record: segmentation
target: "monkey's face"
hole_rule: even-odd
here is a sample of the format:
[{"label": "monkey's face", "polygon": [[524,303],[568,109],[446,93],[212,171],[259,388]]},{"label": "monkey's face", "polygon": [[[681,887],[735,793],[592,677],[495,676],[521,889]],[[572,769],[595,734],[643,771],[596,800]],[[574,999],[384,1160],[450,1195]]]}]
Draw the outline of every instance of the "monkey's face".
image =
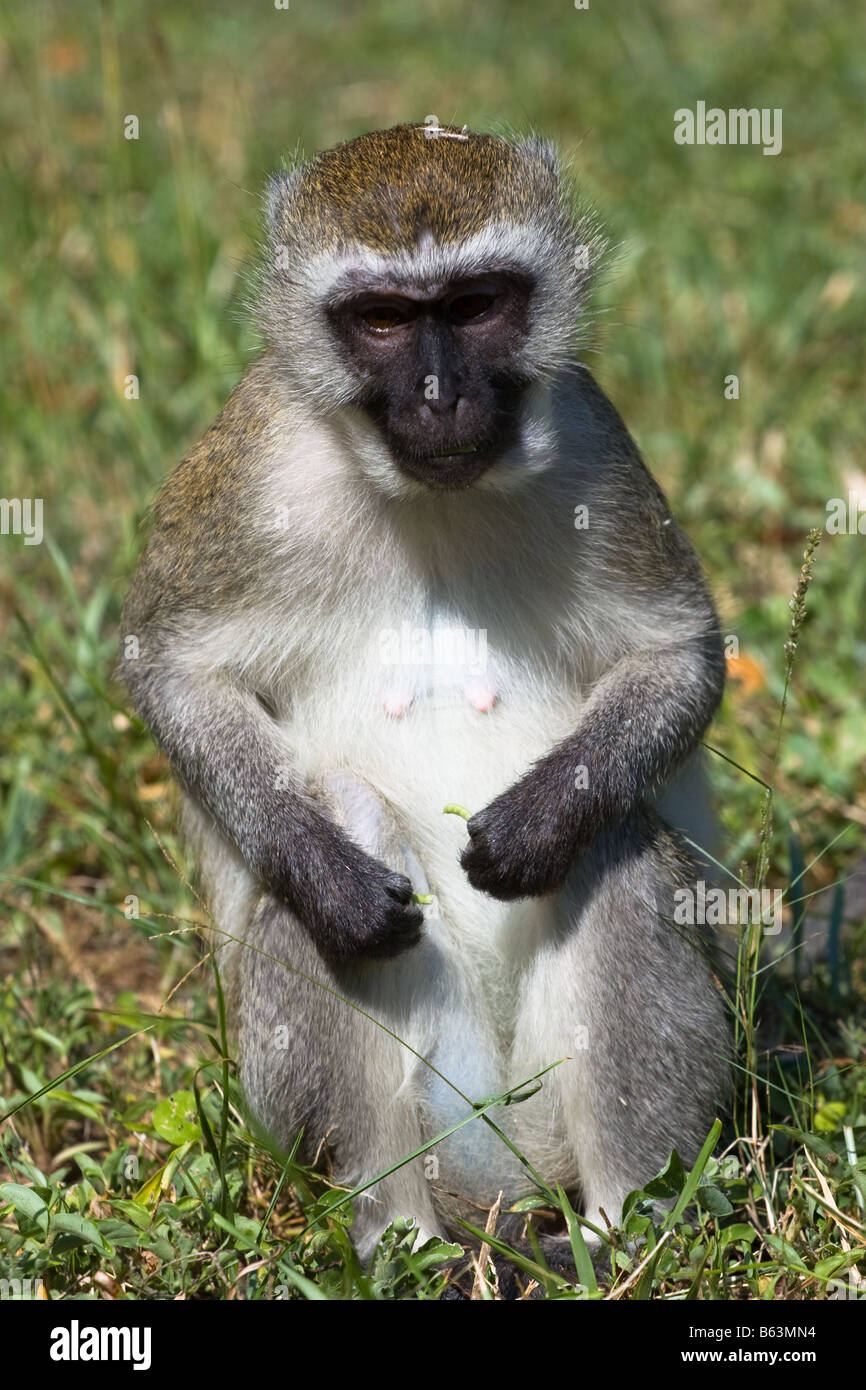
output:
[{"label": "monkey's face", "polygon": [[518,438],[521,398],[529,380],[521,355],[529,329],[532,282],[527,276],[500,272],[456,279],[425,290],[381,278],[351,287],[353,291],[328,307],[328,316],[340,353],[358,384],[355,400],[377,425],[398,468],[431,487],[452,489],[470,486]]}]

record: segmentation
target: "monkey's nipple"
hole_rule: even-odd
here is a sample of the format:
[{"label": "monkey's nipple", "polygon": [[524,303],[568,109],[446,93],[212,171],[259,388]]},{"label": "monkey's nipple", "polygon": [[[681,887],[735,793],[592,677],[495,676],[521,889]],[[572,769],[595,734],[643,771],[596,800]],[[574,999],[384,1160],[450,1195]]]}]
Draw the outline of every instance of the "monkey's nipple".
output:
[{"label": "monkey's nipple", "polygon": [[386,715],[391,718],[402,718],[413,702],[414,694],[404,689],[394,688],[385,692],[383,699],[383,705]]},{"label": "monkey's nipple", "polygon": [[496,703],[497,695],[491,684],[479,678],[470,681],[464,686],[465,693],[473,707],[480,712],[488,713]]}]

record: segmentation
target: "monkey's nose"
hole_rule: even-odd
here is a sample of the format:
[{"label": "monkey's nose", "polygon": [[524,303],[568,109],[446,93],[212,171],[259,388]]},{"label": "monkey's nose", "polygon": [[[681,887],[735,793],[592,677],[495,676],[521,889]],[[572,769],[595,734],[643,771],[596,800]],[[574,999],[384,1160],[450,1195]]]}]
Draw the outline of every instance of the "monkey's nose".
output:
[{"label": "monkey's nose", "polygon": [[461,397],[456,393],[448,397],[442,396],[436,399],[425,400],[421,405],[419,413],[422,423],[426,424],[432,421],[452,417],[456,414]]}]

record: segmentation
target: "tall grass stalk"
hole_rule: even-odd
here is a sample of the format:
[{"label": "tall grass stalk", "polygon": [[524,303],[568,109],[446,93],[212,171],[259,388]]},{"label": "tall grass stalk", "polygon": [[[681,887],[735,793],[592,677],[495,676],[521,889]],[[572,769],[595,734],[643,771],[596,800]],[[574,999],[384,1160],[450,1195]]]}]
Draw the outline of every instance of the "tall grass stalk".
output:
[{"label": "tall grass stalk", "polygon": [[[790,601],[792,616],[788,638],[785,644],[785,675],[770,776],[763,797],[753,884],[756,894],[754,901],[760,902],[769,871],[774,824],[775,789],[787,703],[800,634],[806,614],[806,596],[811,581],[815,552],[823,534],[820,529],[809,530],[797,585]],[[738,1056],[743,1050],[746,1070],[751,1079],[751,1086],[744,1097],[742,1123],[753,1144],[758,1144],[761,1132],[760,1108],[758,1094],[757,1059],[755,1019],[759,961],[762,933],[762,914],[752,911],[740,934],[737,962],[737,1004],[735,1039]]]}]

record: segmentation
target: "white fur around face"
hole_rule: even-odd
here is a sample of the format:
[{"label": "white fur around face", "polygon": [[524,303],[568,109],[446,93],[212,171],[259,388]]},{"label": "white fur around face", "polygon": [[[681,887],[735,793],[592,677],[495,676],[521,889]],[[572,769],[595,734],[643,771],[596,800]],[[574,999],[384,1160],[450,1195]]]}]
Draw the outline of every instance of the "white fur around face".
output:
[{"label": "white fur around face", "polygon": [[[568,225],[539,218],[535,224],[495,221],[458,245],[442,244],[425,235],[415,248],[384,255],[362,245],[291,259],[291,271],[264,271],[257,314],[297,400],[306,400],[320,416],[352,401],[359,384],[336,347],[327,317],[327,309],[358,293],[360,284],[368,291],[405,289],[434,294],[456,279],[479,278],[495,272],[517,271],[534,279],[530,307],[530,330],[515,363],[530,377],[543,378],[565,366],[573,352],[585,294],[599,251],[598,231],[589,220]],[[582,262],[581,252],[586,251],[588,264]]]}]

